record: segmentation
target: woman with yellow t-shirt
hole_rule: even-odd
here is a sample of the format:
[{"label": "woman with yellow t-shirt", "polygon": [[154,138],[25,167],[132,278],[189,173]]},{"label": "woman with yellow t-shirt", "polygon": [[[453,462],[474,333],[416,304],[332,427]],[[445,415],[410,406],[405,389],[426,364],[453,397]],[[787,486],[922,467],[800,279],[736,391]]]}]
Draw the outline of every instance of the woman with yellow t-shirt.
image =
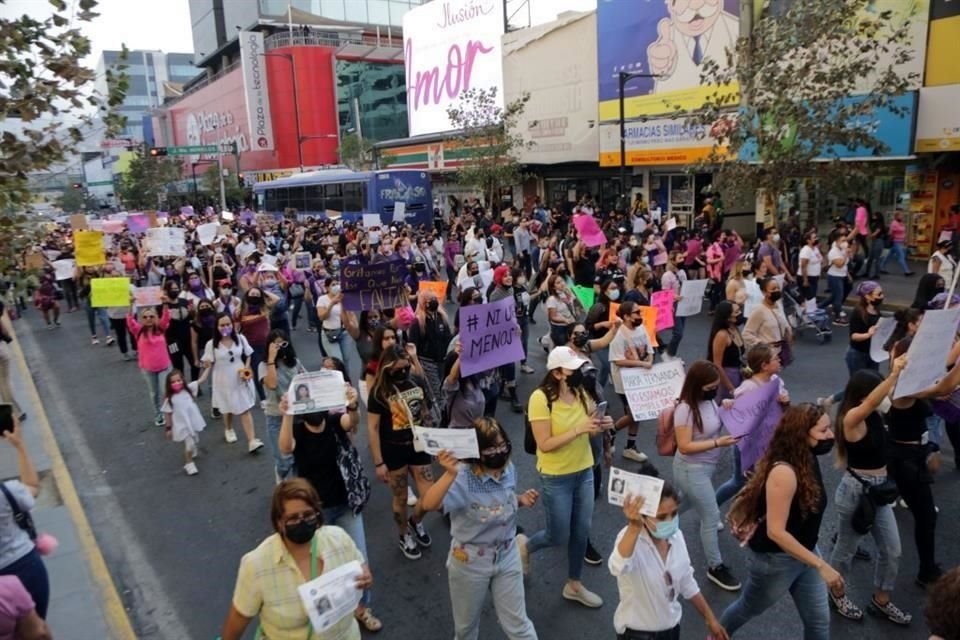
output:
[{"label": "woman with yellow t-shirt", "polygon": [[528,415],[537,445],[537,467],[542,483],[542,499],[546,511],[547,527],[529,537],[517,536],[525,573],[528,567],[528,554],[553,545],[567,545],[568,576],[562,592],[564,598],[594,609],[603,605],[602,599],[582,585],[580,580],[593,511],[593,457],[589,438],[613,427],[612,419],[606,416],[594,415],[597,407],[583,387],[581,366],[589,361],[568,346],[562,346],[552,349],[547,360],[547,375],[529,399]]}]

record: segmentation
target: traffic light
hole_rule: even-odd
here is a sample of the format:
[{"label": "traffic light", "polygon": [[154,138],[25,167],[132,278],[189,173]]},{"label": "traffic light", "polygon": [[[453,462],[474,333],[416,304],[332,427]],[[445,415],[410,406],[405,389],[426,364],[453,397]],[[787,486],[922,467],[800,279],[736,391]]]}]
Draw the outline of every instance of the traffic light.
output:
[{"label": "traffic light", "polygon": [[165,147],[152,147],[149,151],[149,155],[154,157],[161,156],[168,156],[168,149]]}]

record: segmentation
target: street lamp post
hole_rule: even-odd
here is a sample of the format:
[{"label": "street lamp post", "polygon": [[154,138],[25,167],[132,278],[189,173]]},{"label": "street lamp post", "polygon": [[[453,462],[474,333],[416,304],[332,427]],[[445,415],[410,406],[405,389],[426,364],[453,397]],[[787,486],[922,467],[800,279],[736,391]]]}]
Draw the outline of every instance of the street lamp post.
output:
[{"label": "street lamp post", "polygon": [[629,206],[629,201],[627,200],[626,177],[626,167],[625,112],[624,99],[625,85],[630,79],[639,78],[659,78],[660,76],[656,74],[652,74],[633,72],[619,72],[618,76],[619,82],[619,107],[620,151],[619,163],[620,175],[620,184],[625,203],[625,208]]},{"label": "street lamp post", "polygon": [[261,53],[260,56],[271,57],[280,57],[287,60],[290,64],[292,84],[292,90],[295,114],[295,120],[297,141],[298,163],[301,174],[304,168],[302,149],[301,143],[303,138],[301,134],[301,127],[297,89],[297,76],[294,58],[292,54],[280,53]]}]

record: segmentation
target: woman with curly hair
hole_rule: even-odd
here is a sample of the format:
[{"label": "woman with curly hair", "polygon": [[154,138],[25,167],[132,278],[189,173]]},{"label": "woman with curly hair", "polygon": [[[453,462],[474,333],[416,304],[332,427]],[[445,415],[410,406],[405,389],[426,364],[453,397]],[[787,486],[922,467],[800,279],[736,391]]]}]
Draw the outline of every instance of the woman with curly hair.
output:
[{"label": "woman with curly hair", "polygon": [[766,453],[732,507],[728,518],[735,533],[751,550],[751,560],[747,581],[738,599],[723,612],[719,621],[731,637],[752,618],[761,614],[789,592],[804,624],[804,640],[827,640],[830,636],[830,620],[826,587],[842,598],[845,580],[820,555],[817,546],[820,527],[827,502],[827,495],[817,457],[830,451],[835,443],[829,417],[816,405],[804,403],[788,408],[778,425]]}]

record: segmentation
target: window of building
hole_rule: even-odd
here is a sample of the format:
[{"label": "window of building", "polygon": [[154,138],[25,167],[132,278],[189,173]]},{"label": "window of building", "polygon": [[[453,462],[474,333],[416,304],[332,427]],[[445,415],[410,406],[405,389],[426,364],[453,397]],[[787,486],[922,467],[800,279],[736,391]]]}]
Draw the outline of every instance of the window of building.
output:
[{"label": "window of building", "polygon": [[328,184],[324,186],[324,209],[343,212],[344,202],[343,184]]},{"label": "window of building", "polygon": [[367,0],[367,7],[369,18],[369,23],[376,25],[390,25],[390,3],[386,0]]},{"label": "window of building", "polygon": [[345,11],[345,19],[351,22],[355,22],[363,24],[367,24],[367,3],[361,0],[348,1],[344,3]]},{"label": "window of building", "polygon": [[305,191],[304,187],[291,187],[287,189],[288,195],[288,201],[285,208],[293,208],[300,211],[304,210],[305,198]]}]

